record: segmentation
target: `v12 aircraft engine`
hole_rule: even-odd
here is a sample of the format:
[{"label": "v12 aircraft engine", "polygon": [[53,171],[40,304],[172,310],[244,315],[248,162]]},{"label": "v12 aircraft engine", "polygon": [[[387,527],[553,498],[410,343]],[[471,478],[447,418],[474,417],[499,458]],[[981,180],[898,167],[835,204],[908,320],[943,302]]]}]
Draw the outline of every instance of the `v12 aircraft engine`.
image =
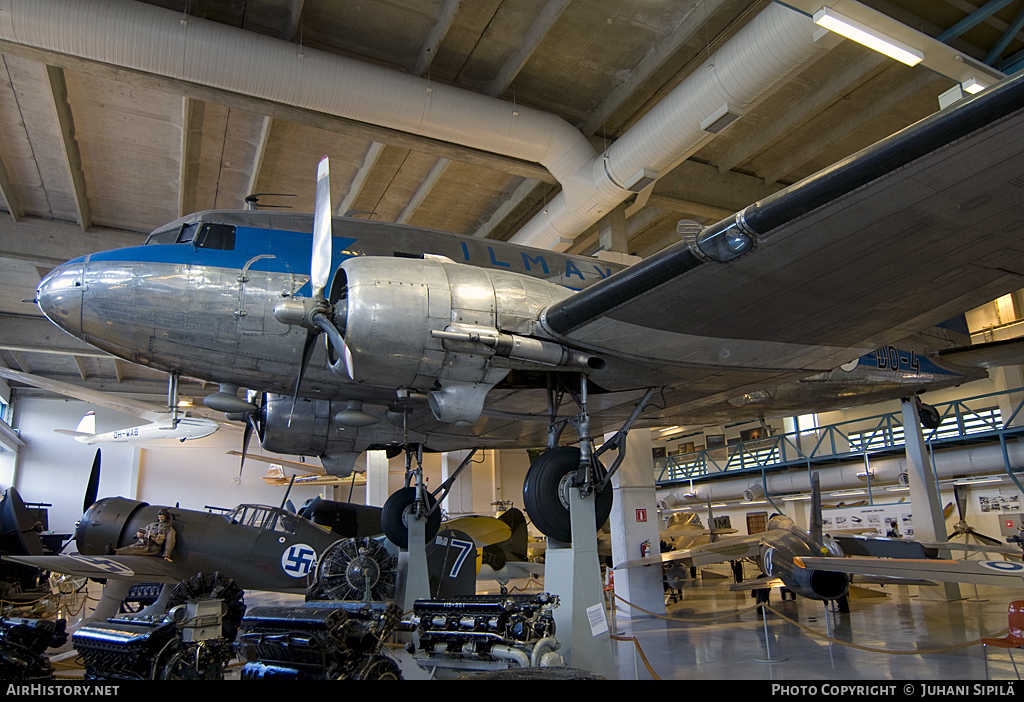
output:
[{"label": "v12 aircraft engine", "polygon": [[356,257],[346,260],[337,271],[329,299],[334,303],[334,321],[352,355],[353,379],[357,382],[427,393],[430,407],[438,421],[469,424],[478,420],[487,392],[514,368],[558,367],[601,368],[604,361],[550,341],[534,338],[541,310],[571,294],[571,290],[527,275],[460,264],[443,257],[427,255],[424,259],[372,257]]}]

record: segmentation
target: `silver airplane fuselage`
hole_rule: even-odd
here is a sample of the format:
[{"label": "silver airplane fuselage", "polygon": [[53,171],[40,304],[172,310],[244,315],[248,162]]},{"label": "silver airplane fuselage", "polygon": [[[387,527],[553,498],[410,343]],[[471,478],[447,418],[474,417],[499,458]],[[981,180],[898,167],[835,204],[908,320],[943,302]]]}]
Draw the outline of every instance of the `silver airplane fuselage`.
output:
[{"label": "silver airplane fuselage", "polygon": [[[215,211],[192,214],[154,231],[145,245],[85,255],[53,269],[38,285],[37,302],[46,316],[67,332],[122,359],[159,370],[269,393],[260,410],[266,450],[303,455],[356,454],[371,446],[397,445],[404,437],[438,451],[491,446],[526,447],[542,444],[547,422],[545,372],[579,372],[537,352],[524,361],[481,354],[467,342],[435,338],[437,330],[450,328],[466,339],[479,330],[511,331],[517,341],[532,341],[541,309],[625,268],[609,262],[395,224],[346,218],[332,220],[332,281],[326,285],[333,303],[353,281],[342,273],[356,262],[371,279],[363,286],[365,303],[349,297],[348,322],[363,325],[354,379],[328,369],[329,351],[318,343],[299,391],[300,405],[285,434],[282,419],[289,408],[307,332],[300,325],[281,322],[274,310],[284,302],[310,298],[312,216],[250,211]],[[691,363],[675,368],[614,356],[587,371],[596,388],[591,411],[595,428],[619,425],[646,387],[663,386],[664,409],[647,412],[638,426],[675,423],[775,416],[812,407],[819,411],[898,398],[924,389],[958,384],[966,378],[921,359],[920,352],[892,350],[914,362],[890,364],[886,353],[866,355],[851,367],[792,381],[711,401],[695,393],[693,379],[704,372]],[[480,388],[488,403],[477,420],[445,422],[429,410],[422,394],[445,384],[470,394]],[[378,422],[371,426],[349,426],[335,420],[347,402],[366,403]],[[738,368],[748,388],[758,372]],[[766,380],[781,377],[773,370],[762,374]],[[715,368],[723,378],[732,370]]]}]

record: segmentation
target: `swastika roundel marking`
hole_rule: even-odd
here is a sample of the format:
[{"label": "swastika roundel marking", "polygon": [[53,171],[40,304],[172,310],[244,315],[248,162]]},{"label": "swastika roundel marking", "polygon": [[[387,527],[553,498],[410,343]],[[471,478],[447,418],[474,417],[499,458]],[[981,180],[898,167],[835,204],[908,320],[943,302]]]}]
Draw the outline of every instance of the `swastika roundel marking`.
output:
[{"label": "swastika roundel marking", "polygon": [[294,544],[282,554],[281,563],[282,567],[286,574],[292,577],[304,577],[315,567],[317,560],[317,554],[311,547],[305,544]]}]

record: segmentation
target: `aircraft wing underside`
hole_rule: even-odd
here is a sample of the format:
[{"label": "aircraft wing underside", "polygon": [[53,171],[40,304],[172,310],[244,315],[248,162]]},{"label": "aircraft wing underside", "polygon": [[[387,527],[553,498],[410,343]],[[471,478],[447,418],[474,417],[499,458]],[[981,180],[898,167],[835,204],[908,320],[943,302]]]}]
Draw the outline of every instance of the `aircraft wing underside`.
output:
[{"label": "aircraft wing underside", "polygon": [[943,582],[960,582],[1018,588],[1024,586],[1024,565],[1014,561],[991,561],[924,559],[848,558],[818,557],[803,557],[802,562],[806,567],[828,571],[899,578],[919,578]]},{"label": "aircraft wing underside", "polygon": [[181,563],[169,562],[160,557],[144,556],[116,556],[56,555],[54,556],[3,556],[4,559],[41,569],[75,576],[102,579],[129,580],[143,582],[157,582],[174,584],[193,576],[196,570]]},{"label": "aircraft wing underside", "polygon": [[1016,78],[932,116],[752,206],[711,228],[756,237],[755,250],[723,265],[698,258],[683,241],[548,308],[544,322],[551,332],[587,351],[686,376],[686,366],[697,365],[721,376],[710,383],[719,391],[737,389],[745,380],[729,373],[740,368],[768,373],[827,371],[879,347],[936,324],[1024,285],[1024,243],[1018,230],[1024,218],[1024,166],[1024,78]]},{"label": "aircraft wing underside", "polygon": [[623,569],[641,566],[681,561],[689,567],[708,565],[758,556],[760,552],[761,535],[752,535],[736,537],[694,547],[663,553],[659,556],[632,560],[614,565],[614,569]]}]

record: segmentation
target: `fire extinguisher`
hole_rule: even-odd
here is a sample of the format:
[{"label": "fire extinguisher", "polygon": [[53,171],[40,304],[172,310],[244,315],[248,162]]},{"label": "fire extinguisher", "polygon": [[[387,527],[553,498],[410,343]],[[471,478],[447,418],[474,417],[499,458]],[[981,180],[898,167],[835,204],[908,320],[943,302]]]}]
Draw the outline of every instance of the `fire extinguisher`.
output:
[{"label": "fire extinguisher", "polygon": [[651,553],[651,544],[650,540],[647,540],[642,543],[640,549],[642,559],[646,557]]}]

